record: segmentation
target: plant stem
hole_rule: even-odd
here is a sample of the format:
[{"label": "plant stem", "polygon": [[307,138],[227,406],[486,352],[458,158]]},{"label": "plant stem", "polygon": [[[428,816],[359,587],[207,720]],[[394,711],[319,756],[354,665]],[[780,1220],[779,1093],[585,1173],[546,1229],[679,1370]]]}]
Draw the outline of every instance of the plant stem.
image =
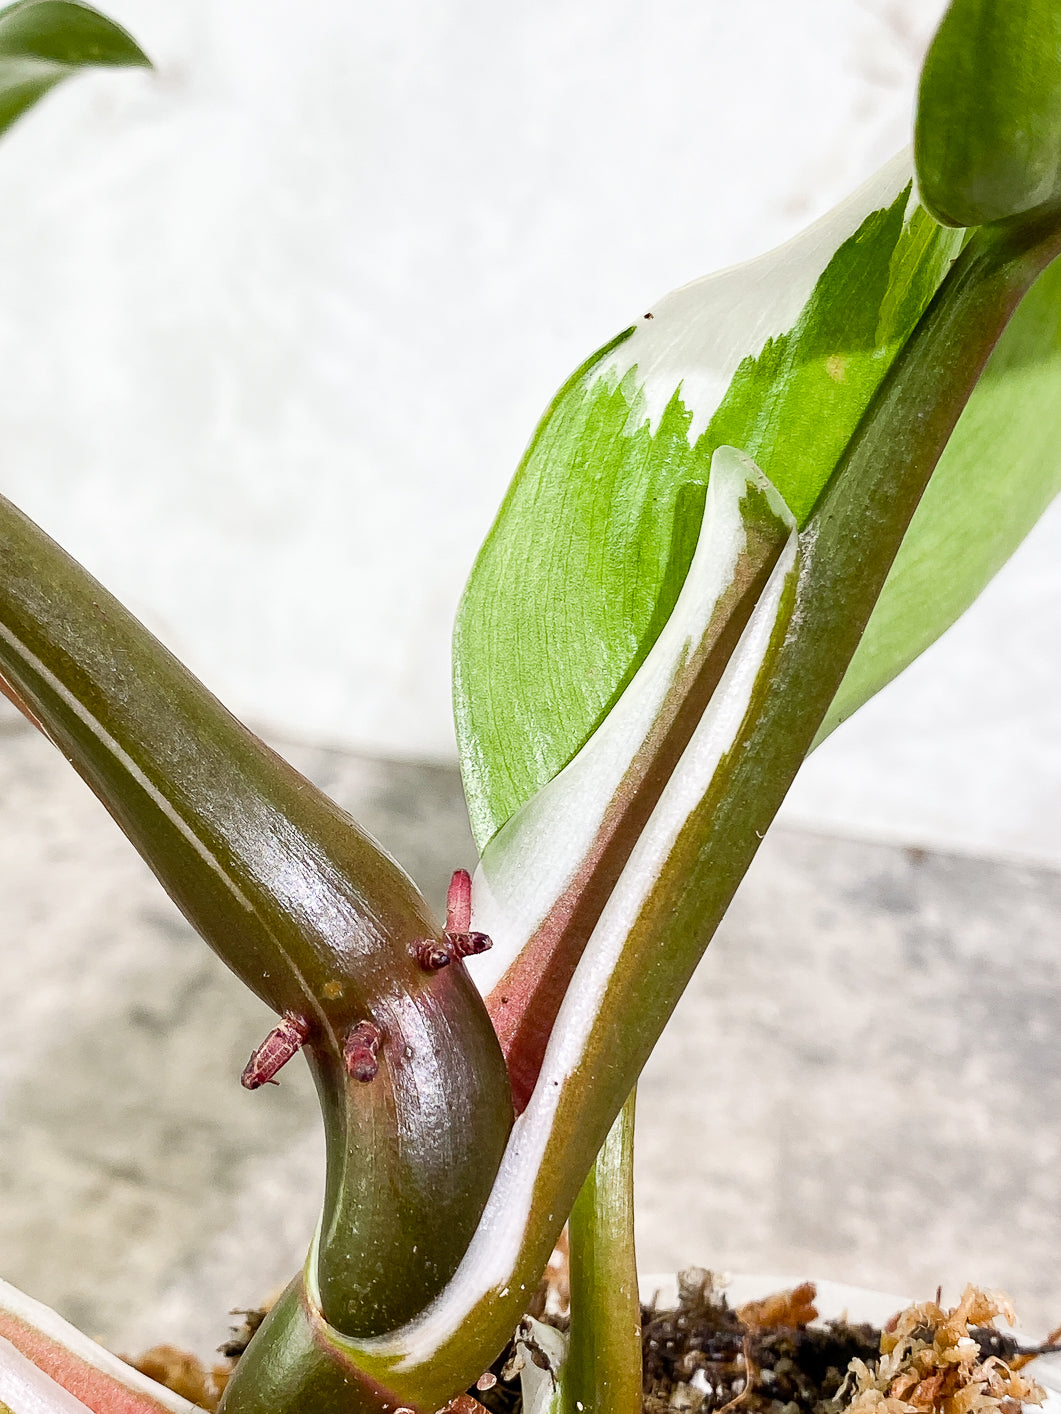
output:
[{"label": "plant stem", "polygon": [[[992,349],[1024,293],[1061,250],[1061,205],[998,228],[978,231],[966,246],[886,376],[798,540],[800,553],[791,605],[777,619],[769,654],[758,671],[742,723],[704,791],[658,847],[665,852],[632,920],[622,922],[621,950],[584,1017],[577,1062],[567,1070],[534,1143],[516,1156],[535,1170],[534,1188],[525,1196],[515,1188],[525,1177],[515,1162],[508,1185],[497,1184],[457,1277],[422,1320],[375,1342],[343,1343],[369,1375],[411,1400],[430,1406],[477,1377],[484,1355],[502,1345],[549,1256],[559,1214],[570,1212],[587,1171],[744,875],[816,734],[853,654],[920,497]],[[499,1230],[513,1246],[479,1285],[474,1266],[494,1256]],[[526,1208],[512,1216],[513,1192]]]},{"label": "plant stem", "polygon": [[[501,1051],[480,997],[460,963],[431,974],[416,961],[415,944],[441,932],[413,881],[343,811],[239,723],[150,633],[34,523],[0,497],[0,678],[105,804],[194,927],[239,977],[276,1011],[299,1019],[324,1114],[328,1161],[324,1210],[313,1273],[318,1301],[332,1324],[353,1334],[375,1334],[412,1317],[446,1284],[476,1227],[511,1126],[511,1096]],[[366,1084],[348,1062],[346,1041],[367,1022],[379,1035],[378,1074]]]},{"label": "plant stem", "polygon": [[633,1186],[634,1113],[636,1089],[632,1091],[616,1119],[577,1198],[569,1222],[571,1306],[569,1349],[562,1379],[562,1414],[640,1414],[642,1403],[642,1357],[641,1324],[634,1237]]}]

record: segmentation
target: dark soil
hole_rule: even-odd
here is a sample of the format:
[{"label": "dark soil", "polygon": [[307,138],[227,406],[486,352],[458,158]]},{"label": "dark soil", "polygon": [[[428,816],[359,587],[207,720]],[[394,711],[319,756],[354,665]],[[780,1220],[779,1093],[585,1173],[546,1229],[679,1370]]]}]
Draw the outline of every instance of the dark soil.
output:
[{"label": "dark soil", "polygon": [[[642,1307],[645,1414],[715,1414],[727,1409],[733,1414],[838,1414],[843,1402],[837,1399],[853,1357],[871,1365],[880,1356],[880,1328],[837,1320],[812,1325],[814,1288],[809,1285],[739,1310],[730,1307],[723,1293],[716,1290],[709,1273],[696,1270],[681,1274],[677,1307]],[[482,1381],[468,1393],[492,1414],[520,1414],[522,1403],[515,1345],[511,1343],[487,1375],[497,1382],[484,1390]],[[990,1328],[973,1331],[984,1356],[1012,1357],[1020,1348],[1015,1340]],[[564,1329],[567,1321],[539,1313],[539,1318]]]},{"label": "dark soil", "polygon": [[[783,1325],[772,1328],[748,1325],[713,1288],[706,1272],[698,1282],[690,1272],[681,1285],[677,1308],[641,1307],[644,1372],[644,1414],[684,1411],[708,1414],[733,1404],[735,1414],[838,1414],[833,1401],[853,1356],[869,1362],[878,1357],[880,1332],[871,1326],[832,1322],[822,1327]],[[469,1390],[492,1414],[520,1414],[519,1371],[512,1371],[514,1349],[511,1345],[491,1369],[498,1383],[488,1390]],[[746,1386],[749,1366],[752,1372],[751,1389]],[[549,1321],[563,1328],[563,1320]]]},{"label": "dark soil", "polygon": [[844,1380],[852,1357],[870,1362],[879,1356],[880,1331],[868,1325],[855,1325],[839,1320],[816,1326],[782,1324],[771,1327],[750,1326],[720,1297],[685,1291],[677,1309],[643,1314],[645,1414],[658,1414],[675,1408],[706,1413],[734,1405],[749,1414],[836,1414],[835,1396]]}]

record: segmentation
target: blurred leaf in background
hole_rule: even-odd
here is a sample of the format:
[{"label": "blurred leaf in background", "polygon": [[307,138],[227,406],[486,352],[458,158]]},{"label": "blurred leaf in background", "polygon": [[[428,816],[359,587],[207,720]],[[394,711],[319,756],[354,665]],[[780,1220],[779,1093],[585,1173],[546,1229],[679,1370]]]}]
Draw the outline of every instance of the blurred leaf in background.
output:
[{"label": "blurred leaf in background", "polygon": [[83,67],[151,67],[149,59],[125,30],[89,6],[69,0],[22,0],[0,12],[0,132],[4,131],[48,91]]}]

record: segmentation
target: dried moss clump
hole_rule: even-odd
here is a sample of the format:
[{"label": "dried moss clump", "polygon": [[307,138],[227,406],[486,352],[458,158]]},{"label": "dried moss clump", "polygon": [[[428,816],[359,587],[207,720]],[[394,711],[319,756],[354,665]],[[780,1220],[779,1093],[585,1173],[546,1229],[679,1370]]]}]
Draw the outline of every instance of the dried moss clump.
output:
[{"label": "dried moss clump", "polygon": [[968,1286],[956,1308],[945,1311],[937,1301],[913,1305],[898,1313],[883,1331],[841,1319],[816,1325],[815,1288],[810,1282],[733,1310],[710,1273],[695,1269],[680,1275],[678,1307],[644,1311],[645,1414],[848,1414],[1019,1414],[1022,1406],[1042,1403],[1044,1391],[1020,1371],[1034,1355],[1058,1348],[1051,1344],[1027,1349],[991,1324],[998,1315],[1013,1320],[1009,1298]]},{"label": "dried moss clump", "polygon": [[1015,1317],[1008,1297],[967,1285],[958,1306],[947,1312],[935,1301],[906,1307],[881,1334],[879,1359],[871,1364],[855,1358],[845,1389],[851,1393],[843,1414],[996,1414],[1018,1414],[1021,1404],[1041,1404],[1046,1397],[1042,1387],[1020,1373],[1021,1356],[1008,1362],[994,1350],[985,1328],[1000,1315],[1012,1324]]}]

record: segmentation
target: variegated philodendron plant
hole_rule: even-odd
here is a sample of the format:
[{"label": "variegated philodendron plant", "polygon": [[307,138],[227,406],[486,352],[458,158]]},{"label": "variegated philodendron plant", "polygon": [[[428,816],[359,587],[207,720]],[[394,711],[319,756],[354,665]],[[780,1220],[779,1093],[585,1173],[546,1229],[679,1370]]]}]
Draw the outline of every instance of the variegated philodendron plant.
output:
[{"label": "variegated philodendron plant", "polygon": [[[0,671],[6,691],[91,784],[203,938],[280,1018],[243,1075],[253,1088],[301,1049],[317,1082],[329,1148],[323,1214],[306,1263],[254,1338],[224,1396],[226,1414],[429,1414],[473,1384],[511,1336],[570,1217],[572,1333],[534,1398],[564,1409],[629,1414],[640,1408],[640,1353],[630,1217],[631,1090],[806,753],[952,623],[1014,548],[1061,484],[1061,265],[1047,270],[1061,246],[1061,3],[1057,0],[953,0],[924,64],[913,156],[899,156],[844,204],[778,251],[668,295],[588,360],[562,388],[540,424],[474,569],[458,615],[455,655],[456,711],[465,786],[482,859],[474,881],[456,875],[444,925],[434,918],[414,884],[354,822],[244,728],[113,598],[9,503],[0,503]],[[0,1289],[0,1411],[186,1411],[187,1403],[129,1371],[24,1295]],[[71,0],[24,0],[0,13],[0,120],[7,124],[76,66],[147,63],[129,36]]]}]

